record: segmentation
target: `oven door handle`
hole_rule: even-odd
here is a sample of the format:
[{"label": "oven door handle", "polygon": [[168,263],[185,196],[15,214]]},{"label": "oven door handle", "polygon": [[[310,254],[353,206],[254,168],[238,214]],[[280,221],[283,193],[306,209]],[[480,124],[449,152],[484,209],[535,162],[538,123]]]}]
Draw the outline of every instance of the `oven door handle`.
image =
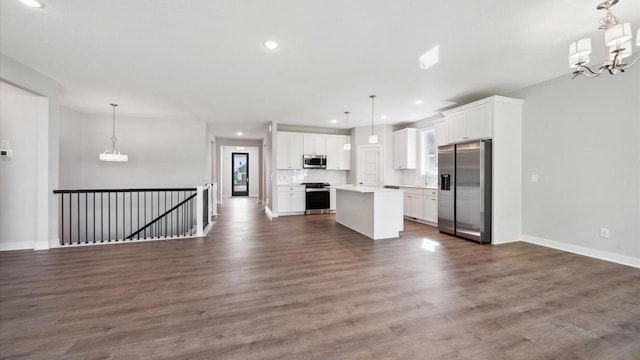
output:
[{"label": "oven door handle", "polygon": [[306,192],[328,192],[331,190],[324,188],[308,188],[307,187]]}]

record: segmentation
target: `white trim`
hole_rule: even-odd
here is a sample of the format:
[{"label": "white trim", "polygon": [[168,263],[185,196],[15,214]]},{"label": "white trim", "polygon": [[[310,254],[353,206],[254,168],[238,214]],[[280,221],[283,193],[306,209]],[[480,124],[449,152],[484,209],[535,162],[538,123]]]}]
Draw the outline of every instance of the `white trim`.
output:
[{"label": "white trim", "polygon": [[521,237],[522,241],[559,250],[565,251],[598,259],[638,268],[640,268],[640,258],[632,257],[594,249],[579,246],[555,241],[536,237],[527,235],[522,235]]},{"label": "white trim", "polygon": [[0,251],[4,251],[25,250],[32,250],[35,249],[31,246],[29,246],[25,247],[25,243],[23,242],[9,242],[7,243],[0,243]]},{"label": "white trim", "polygon": [[[62,245],[58,244],[55,246],[50,247],[55,248],[61,249],[75,247],[101,246],[104,245],[130,244],[140,243],[144,242],[163,241],[179,240],[190,239],[199,239],[205,236],[199,236],[195,235],[176,237],[178,236],[170,237],[154,238],[144,239],[124,240],[114,241],[116,240],[100,242],[92,243],[68,244]],[[208,232],[213,226],[211,223],[205,230]]]},{"label": "white trim", "polygon": [[270,219],[274,217],[278,217],[276,216],[278,215],[274,216],[274,215],[270,208],[267,206],[264,207],[265,211],[265,212]]},{"label": "white trim", "polygon": [[[43,242],[36,241],[34,244],[34,250],[48,250],[50,247],[50,241],[53,241],[51,240]],[[59,242],[59,239],[52,239],[55,240]]]}]

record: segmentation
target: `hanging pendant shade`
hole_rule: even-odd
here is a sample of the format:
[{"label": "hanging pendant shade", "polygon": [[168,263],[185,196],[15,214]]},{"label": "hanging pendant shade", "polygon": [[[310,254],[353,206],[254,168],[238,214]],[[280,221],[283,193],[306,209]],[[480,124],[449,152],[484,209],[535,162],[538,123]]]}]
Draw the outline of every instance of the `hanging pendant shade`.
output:
[{"label": "hanging pendant shade", "polygon": [[116,147],[116,143],[117,139],[115,129],[115,108],[119,105],[115,104],[110,104],[113,108],[113,134],[111,139],[112,143],[112,150],[105,150],[105,152],[101,153],[99,157],[100,161],[119,162],[128,162],[128,156],[120,153]]}]

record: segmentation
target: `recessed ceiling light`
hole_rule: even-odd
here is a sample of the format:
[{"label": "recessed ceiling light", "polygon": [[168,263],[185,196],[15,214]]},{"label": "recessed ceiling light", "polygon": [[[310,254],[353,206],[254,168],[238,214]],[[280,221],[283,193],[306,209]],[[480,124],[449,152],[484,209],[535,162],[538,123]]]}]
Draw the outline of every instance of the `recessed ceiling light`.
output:
[{"label": "recessed ceiling light", "polygon": [[276,49],[280,46],[279,45],[276,41],[268,40],[270,41],[265,41],[264,44],[265,47],[272,50]]},{"label": "recessed ceiling light", "polygon": [[332,119],[330,122],[334,124],[338,122],[338,120],[336,119]]},{"label": "recessed ceiling light", "polygon": [[43,4],[36,0],[20,0],[22,3],[30,7],[37,8],[42,8],[43,6]]},{"label": "recessed ceiling light", "polygon": [[386,115],[383,115],[379,118],[383,120],[387,119],[387,116]]},{"label": "recessed ceiling light", "polygon": [[423,103],[423,101],[421,100],[417,100],[413,103],[416,105],[419,105]]},{"label": "recessed ceiling light", "polygon": [[241,132],[237,132],[236,134],[237,136],[241,136],[244,134]]}]

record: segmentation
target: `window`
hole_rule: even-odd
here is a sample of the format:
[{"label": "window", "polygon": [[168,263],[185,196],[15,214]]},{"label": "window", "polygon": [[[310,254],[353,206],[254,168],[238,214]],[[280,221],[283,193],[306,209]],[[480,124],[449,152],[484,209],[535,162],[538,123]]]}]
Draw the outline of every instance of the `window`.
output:
[{"label": "window", "polygon": [[426,186],[435,186],[437,181],[438,172],[437,163],[437,148],[435,136],[435,131],[432,127],[420,132],[420,175],[423,179]]}]

